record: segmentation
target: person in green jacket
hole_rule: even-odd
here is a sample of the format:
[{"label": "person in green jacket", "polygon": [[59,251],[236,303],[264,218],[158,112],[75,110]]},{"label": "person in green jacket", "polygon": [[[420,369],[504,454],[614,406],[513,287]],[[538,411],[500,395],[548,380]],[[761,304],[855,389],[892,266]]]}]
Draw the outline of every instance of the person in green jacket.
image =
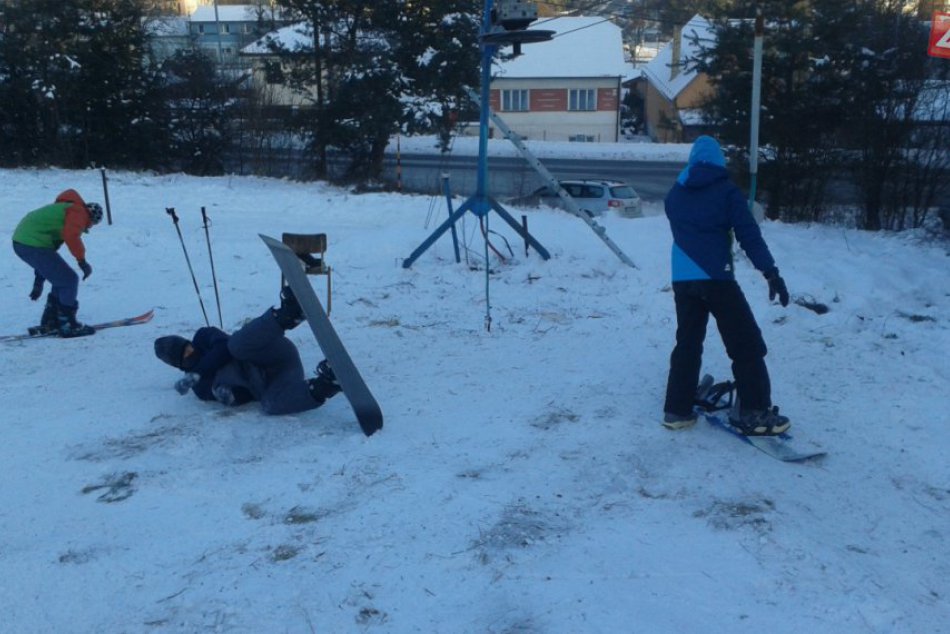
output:
[{"label": "person in green jacket", "polygon": [[92,268],[87,261],[82,235],[101,221],[103,214],[101,206],[95,202],[87,204],[75,190],[69,189],[58,195],[53,203],[29,212],[18,224],[13,235],[13,251],[34,270],[34,281],[29,297],[35,302],[42,294],[45,281],[50,282],[51,286],[39,327],[29,329],[34,334],[55,332],[64,337],[84,336],[95,333],[93,327],[77,322],[79,276],[57,252],[63,242],[75,258],[85,280],[92,274]]}]

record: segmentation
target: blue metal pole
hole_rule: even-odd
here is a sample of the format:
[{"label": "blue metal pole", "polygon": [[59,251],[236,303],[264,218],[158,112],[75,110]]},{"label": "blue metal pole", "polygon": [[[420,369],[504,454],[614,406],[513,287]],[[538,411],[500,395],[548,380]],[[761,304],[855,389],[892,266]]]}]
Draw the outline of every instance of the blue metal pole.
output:
[{"label": "blue metal pole", "polygon": [[[472,212],[479,216],[483,216],[487,214],[490,208],[487,195],[487,186],[488,172],[487,157],[489,118],[489,109],[491,70],[491,63],[495,47],[483,42],[482,47],[481,67],[479,151],[477,167],[477,176],[476,191],[472,207]],[[493,0],[486,0],[484,6],[482,30],[483,36],[491,31],[491,14],[493,6]]]}]

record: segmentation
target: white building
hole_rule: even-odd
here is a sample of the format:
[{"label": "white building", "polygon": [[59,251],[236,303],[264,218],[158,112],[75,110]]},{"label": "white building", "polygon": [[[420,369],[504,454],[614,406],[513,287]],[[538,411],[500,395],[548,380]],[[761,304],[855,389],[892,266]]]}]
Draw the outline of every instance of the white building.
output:
[{"label": "white building", "polygon": [[539,20],[530,25],[530,29],[556,31],[553,39],[545,42],[523,45],[523,55],[497,65],[490,88],[491,109],[500,115],[513,130],[523,137],[535,140],[566,141],[610,142],[619,140],[621,84],[632,68],[625,60],[621,28],[602,17],[560,17]]}]

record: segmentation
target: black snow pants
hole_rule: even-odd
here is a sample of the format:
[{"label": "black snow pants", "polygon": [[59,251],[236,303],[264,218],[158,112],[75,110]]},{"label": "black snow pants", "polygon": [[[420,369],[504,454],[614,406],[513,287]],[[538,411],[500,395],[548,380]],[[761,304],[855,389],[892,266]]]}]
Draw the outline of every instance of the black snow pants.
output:
[{"label": "black snow pants", "polygon": [[700,375],[703,349],[709,315],[714,317],[727,353],[732,362],[732,369],[742,410],[761,410],[771,406],[771,385],[764,358],[768,350],[750,308],[737,282],[717,280],[697,280],[673,283],[677,320],[676,343],[671,356],[664,411],[680,415],[690,415]]}]

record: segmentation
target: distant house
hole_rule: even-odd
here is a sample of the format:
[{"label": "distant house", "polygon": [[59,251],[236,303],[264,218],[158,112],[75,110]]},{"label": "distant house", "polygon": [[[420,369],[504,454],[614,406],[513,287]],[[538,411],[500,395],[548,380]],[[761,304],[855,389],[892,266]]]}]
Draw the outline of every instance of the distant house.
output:
[{"label": "distant house", "polygon": [[696,14],[685,26],[675,31],[673,40],[643,67],[644,115],[647,134],[656,142],[690,142],[700,135],[710,131],[703,119],[700,107],[703,101],[710,95],[712,88],[707,77],[693,69],[686,69],[685,64],[687,59],[698,56],[701,42],[706,48],[716,41],[711,23],[701,16]]},{"label": "distant house", "polygon": [[619,140],[619,120],[622,82],[631,68],[625,61],[621,28],[600,17],[560,17],[552,19],[542,19],[531,25],[531,29],[556,31],[552,40],[523,46],[523,55],[497,65],[490,86],[490,104],[493,111],[500,115],[513,130],[523,137],[535,140],[566,141],[613,142]]},{"label": "distant house", "polygon": [[239,51],[259,37],[265,28],[264,21],[272,18],[268,10],[258,5],[224,5],[222,6],[199,6],[190,17],[190,33],[198,48],[220,63],[227,64],[240,64]]},{"label": "distant house", "polygon": [[[261,91],[266,93],[268,102],[273,106],[294,108],[310,106],[316,101],[316,87],[311,88],[309,95],[289,87],[286,77],[292,70],[285,57],[298,55],[311,56],[314,44],[313,30],[308,22],[297,22],[267,34],[241,49],[240,54],[251,65],[253,76],[253,83]],[[283,51],[282,56],[275,52],[274,48]]]},{"label": "distant house", "polygon": [[149,43],[152,60],[158,64],[175,55],[178,51],[192,48],[192,40],[189,30],[189,21],[187,17],[173,16],[160,17],[147,19],[145,23],[147,32],[149,36]]}]

